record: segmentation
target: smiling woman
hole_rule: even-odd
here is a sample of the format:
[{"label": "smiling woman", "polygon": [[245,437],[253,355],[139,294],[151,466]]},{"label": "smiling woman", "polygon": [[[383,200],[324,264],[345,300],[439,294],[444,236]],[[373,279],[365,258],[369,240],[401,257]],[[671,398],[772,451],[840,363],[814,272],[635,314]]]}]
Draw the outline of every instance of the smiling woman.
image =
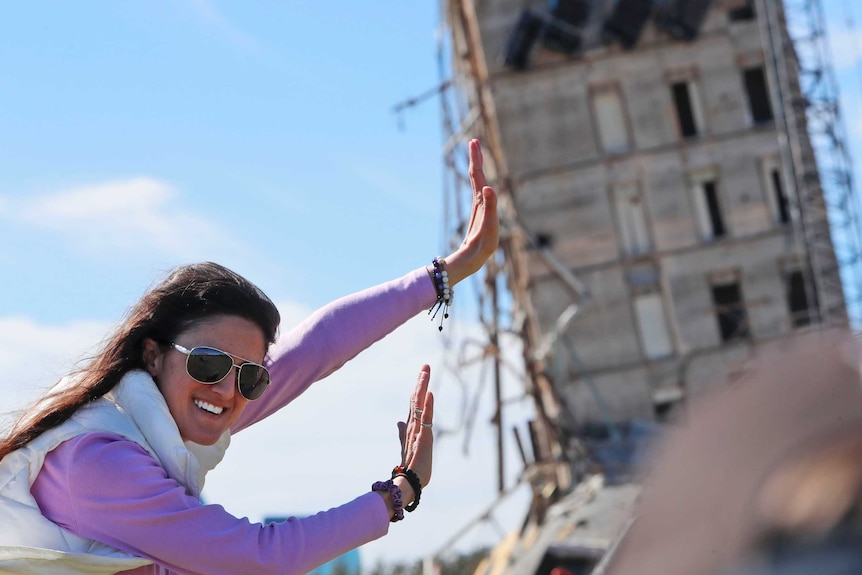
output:
[{"label": "smiling woman", "polygon": [[479,142],[469,144],[474,207],[464,242],[453,252],[399,278],[332,302],[277,339],[280,315],[268,297],[248,280],[215,263],[181,266],[142,297],[87,367],[65,378],[27,412],[0,443],[0,573],[208,573],[304,573],[353,548],[387,534],[390,523],[404,519],[404,511],[414,511],[431,477],[434,399],[428,390],[430,367],[421,367],[412,395],[408,421],[399,423],[401,453],[391,474],[351,502],[313,516],[264,526],[233,517],[219,505],[205,505],[199,500],[206,474],[222,460],[231,436],[281,409],[323,378],[420,311],[430,307],[445,316],[452,301],[454,285],[479,270],[497,248],[499,232],[494,191],[485,185]]},{"label": "smiling woman", "polygon": [[[159,343],[148,337],[143,342],[143,363],[161,392],[183,440],[209,446],[234,424],[249,400],[259,398],[270,381],[268,373],[262,365],[267,345],[263,330],[253,322],[236,315],[215,316],[179,335],[179,340],[227,347],[237,351],[233,353],[222,352],[212,347],[196,347],[189,349],[175,343]],[[232,372],[240,353],[257,358],[256,363],[241,358],[235,376]]]}]

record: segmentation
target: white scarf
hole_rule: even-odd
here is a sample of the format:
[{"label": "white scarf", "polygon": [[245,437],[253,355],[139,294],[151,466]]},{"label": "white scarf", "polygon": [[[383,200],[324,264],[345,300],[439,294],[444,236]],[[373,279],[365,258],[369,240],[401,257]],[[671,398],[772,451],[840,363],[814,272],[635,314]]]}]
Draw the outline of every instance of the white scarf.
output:
[{"label": "white scarf", "polygon": [[[132,568],[152,563],[101,543],[79,537],[46,519],[30,493],[30,487],[38,475],[47,453],[64,441],[85,433],[101,431],[113,433],[139,444],[158,461],[170,477],[182,485],[190,495],[199,498],[206,474],[220,462],[230,441],[230,431],[225,432],[213,446],[204,446],[190,442],[183,442],[176,424],[161,393],[150,375],[146,371],[135,370],[126,374],[112,391],[93,403],[81,408],[66,422],[44,433],[24,447],[4,457],[0,463],[0,573],[35,574],[73,573],[104,574]],[[74,384],[73,380],[66,378],[54,389]]]}]

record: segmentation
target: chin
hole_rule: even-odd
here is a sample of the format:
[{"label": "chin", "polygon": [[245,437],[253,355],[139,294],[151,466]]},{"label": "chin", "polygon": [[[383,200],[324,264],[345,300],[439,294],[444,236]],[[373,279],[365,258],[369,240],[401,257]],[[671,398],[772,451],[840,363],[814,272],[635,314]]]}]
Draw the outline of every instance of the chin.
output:
[{"label": "chin", "polygon": [[180,433],[184,442],[189,442],[204,446],[210,446],[215,444],[220,439],[224,432],[214,435],[210,433],[184,434]]},{"label": "chin", "polygon": [[209,436],[197,437],[184,440],[188,441],[204,446],[212,446],[220,439],[221,435],[215,437]]}]

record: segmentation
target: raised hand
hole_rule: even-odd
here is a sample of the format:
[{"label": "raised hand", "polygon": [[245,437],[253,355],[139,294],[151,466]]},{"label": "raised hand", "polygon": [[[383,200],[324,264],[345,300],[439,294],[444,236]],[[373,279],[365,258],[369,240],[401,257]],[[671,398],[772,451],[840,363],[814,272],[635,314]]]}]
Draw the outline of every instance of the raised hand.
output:
[{"label": "raised hand", "polygon": [[432,468],[433,434],[432,429],[434,402],[433,394],[427,390],[430,379],[430,369],[429,365],[422,365],[411,399],[407,422],[399,422],[399,435],[401,442],[401,465],[408,467],[418,474],[423,487],[430,483]]},{"label": "raised hand", "polygon": [[473,196],[471,214],[463,242],[454,252],[445,258],[446,267],[451,285],[457,283],[480,269],[489,257],[493,255],[499,245],[499,221],[497,211],[497,197],[495,191],[487,185],[483,167],[483,158],[480,142],[474,139],[469,142],[469,175]]}]

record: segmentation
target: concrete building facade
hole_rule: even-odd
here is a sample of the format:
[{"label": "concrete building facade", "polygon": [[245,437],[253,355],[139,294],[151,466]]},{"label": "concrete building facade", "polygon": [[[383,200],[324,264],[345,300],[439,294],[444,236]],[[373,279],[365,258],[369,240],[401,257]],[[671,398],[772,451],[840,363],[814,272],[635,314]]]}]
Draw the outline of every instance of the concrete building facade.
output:
[{"label": "concrete building facade", "polygon": [[[456,71],[469,108],[478,107],[482,120],[466,130],[489,145],[508,229],[522,234],[506,246],[506,257],[521,267],[508,275],[516,307],[532,324],[532,352],[548,343],[538,367],[551,381],[562,407],[575,423],[639,420],[661,421],[674,417],[689,398],[732,377],[756,348],[824,324],[846,324],[842,291],[829,276],[838,272],[824,217],[812,219],[810,206],[824,203],[803,114],[785,105],[799,94],[793,65],[779,66],[767,16],[783,27],[780,1],[663,2],[668,7],[689,4],[688,20],[697,20],[696,33],[685,39],[652,14],[629,47],[619,37],[609,38],[608,24],[622,4],[636,7],[638,2],[529,2],[509,0],[464,0],[449,3]],[[562,28],[576,38],[548,38],[564,6],[580,12],[577,23]],[[704,14],[692,16],[690,6],[702,6]],[[819,249],[813,250],[811,238],[818,233]],[[781,56],[794,63],[784,43]]]}]

